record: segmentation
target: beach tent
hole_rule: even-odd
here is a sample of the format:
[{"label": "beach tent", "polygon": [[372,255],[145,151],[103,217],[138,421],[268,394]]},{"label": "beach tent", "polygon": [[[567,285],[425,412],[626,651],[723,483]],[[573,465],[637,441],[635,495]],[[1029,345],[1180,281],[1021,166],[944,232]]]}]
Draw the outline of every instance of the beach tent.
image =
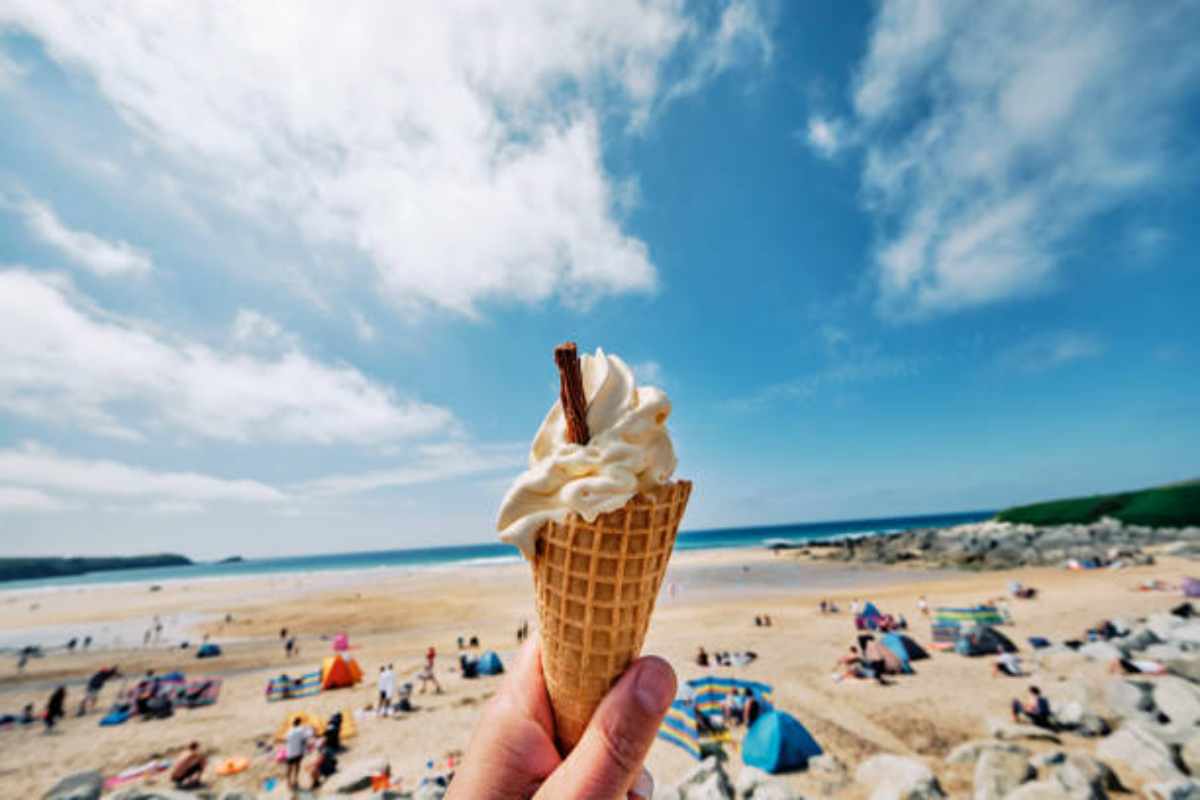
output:
[{"label": "beach tent", "polygon": [[1181,581],[1181,586],[1184,596],[1192,598],[1200,597],[1200,580],[1190,577],[1186,577]]},{"label": "beach tent", "polygon": [[343,655],[334,655],[324,659],[321,672],[321,689],[329,689],[353,686],[362,680],[362,670],[354,658]]},{"label": "beach tent", "polygon": [[742,744],[743,763],[773,773],[806,768],[809,759],[821,755],[823,751],[805,727],[797,720],[787,713],[776,710],[762,714],[754,723],[744,737]]},{"label": "beach tent", "polygon": [[504,673],[504,667],[498,655],[494,651],[488,650],[480,658],[477,664],[477,671],[479,675],[496,675]]},{"label": "beach tent", "polygon": [[706,720],[719,713],[724,702],[733,692],[750,691],[759,703],[760,715],[770,710],[773,690],[770,685],[758,682],[717,676],[707,676],[686,682],[682,691],[686,699],[679,699],[673,702],[659,731],[658,737],[679,747],[698,760],[721,749],[723,743],[732,739],[728,730],[719,730],[712,724],[696,718],[703,714]]},{"label": "beach tent", "polygon": [[[275,734],[275,741],[285,741],[288,732],[294,727],[295,719],[299,719],[301,724],[309,727],[315,735],[320,736],[324,733],[325,725],[319,716],[306,711],[296,711],[288,714],[282,721]],[[343,729],[343,737],[346,734]]]},{"label": "beach tent", "polygon": [[322,673],[319,669],[294,678],[281,676],[270,680],[266,692],[268,702],[313,696],[321,692],[322,678]]},{"label": "beach tent", "polygon": [[658,737],[679,747],[699,761],[708,755],[721,752],[723,743],[733,740],[729,730],[716,730],[710,725],[701,725],[696,718],[699,713],[694,705],[684,700],[674,700],[658,732]]},{"label": "beach tent", "polygon": [[971,625],[997,625],[1007,622],[1004,616],[995,605],[978,605],[973,607],[959,608],[952,608],[944,607],[936,609],[934,615],[934,625],[956,623],[964,627]]},{"label": "beach tent", "polygon": [[998,654],[1003,652],[1012,653],[1017,652],[1017,647],[1006,637],[991,627],[984,625],[977,625],[962,635],[955,646],[955,650],[962,655],[971,656]]},{"label": "beach tent", "polygon": [[904,674],[911,674],[913,670],[910,663],[911,657],[908,649],[902,637],[894,633],[884,634],[881,640],[882,647],[880,649],[886,658],[889,653],[898,661],[899,671]]},{"label": "beach tent", "polygon": [[884,662],[884,673],[895,675],[912,672],[911,668],[908,664],[906,659],[901,659],[894,651],[877,641],[871,641],[866,646],[864,655],[868,662]]},{"label": "beach tent", "polygon": [[205,643],[198,648],[196,652],[196,658],[207,658],[220,656],[222,653],[221,648],[216,643]]},{"label": "beach tent", "polygon": [[885,645],[890,638],[895,638],[903,648],[906,655],[909,661],[917,661],[930,658],[928,652],[909,636],[897,633],[889,633],[884,636]]},{"label": "beach tent", "polygon": [[884,619],[884,615],[878,609],[873,602],[867,602],[862,610],[855,620],[856,628],[861,629],[874,630],[878,628]]}]

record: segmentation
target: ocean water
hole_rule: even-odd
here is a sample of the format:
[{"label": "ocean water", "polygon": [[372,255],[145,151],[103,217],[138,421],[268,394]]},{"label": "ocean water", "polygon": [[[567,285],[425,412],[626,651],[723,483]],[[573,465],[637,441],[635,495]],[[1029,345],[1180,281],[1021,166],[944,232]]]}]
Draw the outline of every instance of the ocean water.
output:
[{"label": "ocean water", "polygon": [[[254,559],[236,563],[199,563],[188,566],[121,570],[47,579],[7,582],[0,584],[0,591],[38,587],[46,588],[117,583],[151,583],[183,579],[228,578],[277,574],[396,568],[427,568],[456,565],[482,565],[515,562],[521,557],[514,547],[498,542],[484,544]],[[991,510],[962,513],[717,529],[679,533],[675,550],[702,550],[760,546],[776,540],[798,543],[832,539],[847,536],[870,536],[923,527],[944,527],[983,520],[995,515]]]}]

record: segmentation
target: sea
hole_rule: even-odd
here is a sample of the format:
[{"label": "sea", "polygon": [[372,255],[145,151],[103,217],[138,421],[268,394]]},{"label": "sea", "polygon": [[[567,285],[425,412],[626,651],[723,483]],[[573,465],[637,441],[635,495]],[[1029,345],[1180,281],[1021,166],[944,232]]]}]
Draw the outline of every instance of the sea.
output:
[{"label": "sea", "polygon": [[[414,569],[499,564],[520,561],[520,555],[514,547],[499,542],[485,544],[249,559],[232,563],[197,563],[186,566],[133,569],[89,573],[83,575],[0,583],[0,592],[35,587],[48,588],[124,583],[156,583],[179,580],[235,578],[279,574],[410,568]],[[973,511],[958,513],[728,528],[680,532],[676,544],[676,551],[709,550],[752,547],[784,542],[794,544],[851,537],[882,535],[917,528],[946,527],[980,521],[993,517],[996,511]]]}]

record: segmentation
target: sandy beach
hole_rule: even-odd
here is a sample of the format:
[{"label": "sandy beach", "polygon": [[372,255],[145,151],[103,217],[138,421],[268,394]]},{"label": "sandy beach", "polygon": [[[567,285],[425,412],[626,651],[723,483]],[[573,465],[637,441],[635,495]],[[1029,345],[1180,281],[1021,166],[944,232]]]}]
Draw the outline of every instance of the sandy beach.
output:
[{"label": "sandy beach", "polygon": [[[416,695],[417,711],[399,718],[360,718],[341,766],[372,757],[388,758],[394,774],[411,787],[424,775],[427,763],[463,753],[481,708],[503,679],[464,680],[457,672],[457,636],[475,636],[509,663],[516,651],[515,631],[523,619],[536,623],[527,566],[511,564],[163,583],[160,589],[134,584],[0,592],[0,627],[7,642],[68,633],[97,637],[90,652],[53,652],[17,672],[15,659],[6,659],[0,671],[0,713],[18,713],[26,702],[41,707],[56,684],[66,683],[68,716],[53,734],[44,735],[40,726],[0,730],[4,753],[0,773],[4,796],[38,797],[64,774],[94,768],[108,776],[159,757],[172,757],[195,738],[209,753],[208,783],[219,791],[262,791],[264,779],[284,773],[256,744],[269,739],[289,710],[354,713],[375,700],[374,676],[382,663],[393,663],[402,681],[417,673],[427,646],[439,650],[437,673],[446,693]],[[950,795],[960,796],[971,788],[970,768],[943,765],[940,761],[956,744],[985,735],[987,720],[1007,716],[1007,705],[1030,681],[992,678],[991,659],[937,653],[888,688],[867,682],[833,683],[834,660],[855,640],[849,606],[854,599],[871,599],[887,612],[905,615],[917,642],[929,643],[929,624],[918,612],[917,598],[924,593],[932,606],[969,604],[1000,596],[1014,578],[1041,590],[1034,601],[1009,601],[1015,623],[1003,629],[1016,643],[1036,634],[1055,640],[1076,637],[1101,618],[1133,618],[1177,605],[1178,594],[1138,592],[1135,587],[1148,577],[1177,582],[1190,563],[1163,557],[1155,566],[1076,573],[1052,567],[978,573],[835,565],[757,550],[727,550],[675,554],[644,650],[668,658],[683,681],[713,671],[773,684],[775,704],[803,721],[823,747],[851,768],[875,752],[899,753],[929,760]],[[99,713],[74,718],[87,676],[105,664],[118,664],[124,676],[136,678],[146,669],[218,676],[225,681],[218,704],[176,712],[171,719],[98,727]],[[266,703],[263,687],[282,671],[294,675],[315,669],[331,651],[330,636],[346,632],[367,679],[358,686],[282,703]],[[1107,677],[1104,664],[1040,665],[1022,648],[1048,695],[1065,679],[1100,682]],[[659,740],[647,761],[661,786],[673,783],[695,763],[682,750]],[[698,644],[712,650],[753,650],[759,657],[747,667],[701,669],[692,662]],[[820,777],[797,772],[785,779],[808,796],[861,796],[857,786],[822,783]],[[215,778],[210,765],[233,755],[251,758],[250,769],[231,777]],[[193,647],[206,635],[223,647],[222,657],[198,662]],[[161,641],[142,647],[141,635],[157,615],[165,625]],[[287,659],[278,633],[282,627],[297,635],[300,655]],[[843,613],[823,616],[816,607],[822,597],[837,601]],[[104,689],[99,708],[106,709],[123,682],[117,679]],[[755,627],[753,617],[765,613],[772,616],[771,628]],[[1128,787],[1139,786],[1137,775],[1120,775]],[[167,785],[164,775],[146,781]]]}]

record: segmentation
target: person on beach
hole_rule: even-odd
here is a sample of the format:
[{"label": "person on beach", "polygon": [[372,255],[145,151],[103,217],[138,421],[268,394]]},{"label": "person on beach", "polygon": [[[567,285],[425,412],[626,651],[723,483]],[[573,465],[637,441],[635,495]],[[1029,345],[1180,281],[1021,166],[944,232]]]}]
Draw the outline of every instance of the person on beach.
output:
[{"label": "person on beach", "polygon": [[531,637],[519,654],[499,693],[491,700],[477,724],[466,757],[459,763],[445,800],[474,800],[478,798],[530,797],[547,798],[574,797],[634,798],[646,800],[653,796],[654,780],[642,766],[677,689],[674,672],[666,661],[652,656],[635,659],[602,701],[579,743],[564,760],[555,745],[553,716],[540,663],[538,637]]},{"label": "person on beach", "polygon": [[200,751],[198,742],[192,741],[188,748],[187,754],[176,763],[170,775],[170,779],[178,789],[195,789],[201,787],[203,773],[207,763],[205,755]]},{"label": "person on beach", "polygon": [[[434,664],[436,656],[436,649],[431,645],[427,651],[425,665],[417,677],[420,682],[418,693],[425,693],[428,682],[432,682],[437,694],[442,694],[443,690],[434,673]],[[472,636],[473,646],[477,646],[477,640]]]},{"label": "person on beach", "polygon": [[53,729],[58,719],[65,716],[64,705],[65,707],[66,690],[65,686],[59,685],[52,693],[47,703],[44,717],[45,733],[50,733]]},{"label": "person on beach", "polygon": [[312,734],[311,728],[302,724],[302,719],[298,717],[293,720],[293,726],[288,732],[285,739],[286,781],[289,788],[293,790],[298,790],[300,767],[308,741]]},{"label": "person on beach", "polygon": [[1167,667],[1162,662],[1146,659],[1134,659],[1118,658],[1110,662],[1108,670],[1110,674],[1141,674],[1158,675],[1167,674]]},{"label": "person on beach", "polygon": [[86,685],[85,696],[80,706],[80,717],[96,708],[99,694],[108,680],[120,674],[117,668],[109,666],[97,671],[89,679]]},{"label": "person on beach", "polygon": [[1037,686],[1030,686],[1027,699],[1023,702],[1019,699],[1013,699],[1011,707],[1013,723],[1019,723],[1022,718],[1028,719],[1030,723],[1038,727],[1052,730],[1054,726],[1052,720],[1050,705]]},{"label": "person on beach", "polygon": [[925,595],[920,595],[917,601],[917,606],[920,613],[924,616],[929,616],[929,609],[927,600]]},{"label": "person on beach", "polygon": [[1021,659],[1014,653],[1005,652],[1000,655],[993,665],[993,677],[999,677],[1003,676],[1014,677],[1023,677]]},{"label": "person on beach", "polygon": [[285,656],[290,659],[296,652],[296,643],[294,637],[286,638],[285,647]]},{"label": "person on beach", "polygon": [[377,713],[382,714],[386,713],[389,694],[387,682],[387,672],[386,665],[381,665],[379,669],[379,674],[377,679],[378,697],[376,708]]},{"label": "person on beach", "polygon": [[706,667],[709,665],[709,655],[703,646],[698,646],[697,653],[695,659],[697,666]]}]

